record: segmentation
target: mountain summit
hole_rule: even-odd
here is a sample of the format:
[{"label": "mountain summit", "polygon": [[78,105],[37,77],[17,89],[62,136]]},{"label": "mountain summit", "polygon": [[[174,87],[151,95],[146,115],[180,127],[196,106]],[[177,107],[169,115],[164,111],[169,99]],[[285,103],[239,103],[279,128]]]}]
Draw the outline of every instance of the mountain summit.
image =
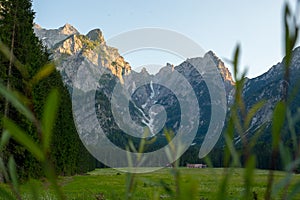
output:
[{"label": "mountain summit", "polygon": [[37,36],[42,40],[43,44],[47,46],[50,50],[54,45],[70,36],[75,34],[79,34],[79,33],[74,27],[69,24],[65,24],[65,25],[57,29],[50,29],[48,30],[43,28],[37,24],[35,24],[34,27],[34,31]]},{"label": "mountain summit", "polygon": [[71,24],[67,24],[57,29],[49,29],[49,30],[41,28],[37,23],[34,27],[35,33],[49,49],[53,59],[56,63],[57,68],[61,73],[63,77],[64,83],[70,88],[72,88],[72,83],[74,76],[77,72],[78,68],[82,63],[85,60],[89,62],[95,66],[102,66],[108,68],[112,74],[116,76],[121,80],[123,75],[130,73],[131,67],[128,62],[125,61],[123,57],[119,54],[117,49],[106,45],[103,34],[100,29],[96,29],[91,31],[86,35],[80,34]]},{"label": "mountain summit", "polygon": [[101,30],[99,29],[93,29],[95,30],[91,30],[87,35],[88,38],[93,41],[99,41],[100,43],[105,42],[104,37]]},{"label": "mountain summit", "polygon": [[62,27],[61,27],[58,29],[61,34],[68,35],[79,34],[79,33],[76,28],[75,28],[71,25],[67,23],[68,24],[66,24]]}]

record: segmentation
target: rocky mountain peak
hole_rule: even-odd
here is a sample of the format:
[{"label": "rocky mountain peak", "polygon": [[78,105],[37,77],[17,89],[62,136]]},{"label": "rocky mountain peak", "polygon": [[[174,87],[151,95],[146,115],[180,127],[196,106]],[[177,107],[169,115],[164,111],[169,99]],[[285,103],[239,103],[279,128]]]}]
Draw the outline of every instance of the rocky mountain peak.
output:
[{"label": "rocky mountain peak", "polygon": [[50,49],[54,47],[57,43],[59,43],[63,41],[69,37],[73,35],[78,35],[79,33],[74,27],[69,24],[65,24],[65,25],[57,29],[45,29],[40,26],[41,25],[35,24],[34,27],[34,31],[38,38],[40,38],[45,46],[46,46]]},{"label": "rocky mountain peak", "polygon": [[210,50],[204,55],[209,55],[215,59],[217,61],[221,60],[220,59],[212,50]]},{"label": "rocky mountain peak", "polygon": [[150,75],[146,68],[144,66],[141,70],[140,74],[141,72],[141,74]]},{"label": "rocky mountain peak", "polygon": [[223,79],[224,79],[224,82],[229,84],[231,85],[235,85],[235,83],[230,72],[226,66],[225,65],[223,61],[217,56],[216,55],[213,51],[211,51],[211,50],[207,52],[204,57],[208,57],[209,56],[217,66],[220,71],[221,74]]},{"label": "rocky mountain peak", "polygon": [[34,29],[42,30],[41,29],[43,28],[41,26],[35,23],[34,24]]},{"label": "rocky mountain peak", "polygon": [[84,44],[83,43],[79,35],[73,35],[69,37],[68,38],[57,45],[58,47],[55,51],[60,53],[61,54],[66,54],[71,55],[75,54],[80,51],[83,47]]},{"label": "rocky mountain peak", "polygon": [[174,67],[175,69],[174,64],[166,63],[166,66],[171,68],[172,70],[173,71],[174,71]]},{"label": "rocky mountain peak", "polygon": [[67,35],[79,34],[79,33],[76,28],[75,28],[71,25],[67,23],[66,24],[58,29],[62,34]]},{"label": "rocky mountain peak", "polygon": [[119,53],[117,49],[106,45],[103,34],[100,29],[95,29],[91,31],[86,35],[81,34],[71,24],[67,24],[57,29],[44,29],[37,25],[34,28],[35,33],[48,48],[51,53],[53,59],[57,65],[57,69],[61,72],[65,84],[72,88],[73,86],[73,78],[82,62],[88,62],[91,68],[106,67],[114,75],[119,78],[122,83],[123,81],[122,76],[130,73],[131,67]]},{"label": "rocky mountain peak", "polygon": [[88,38],[93,41],[99,41],[101,43],[105,41],[104,38],[104,37],[101,30],[99,29],[93,29],[95,30],[91,30],[87,35]]}]

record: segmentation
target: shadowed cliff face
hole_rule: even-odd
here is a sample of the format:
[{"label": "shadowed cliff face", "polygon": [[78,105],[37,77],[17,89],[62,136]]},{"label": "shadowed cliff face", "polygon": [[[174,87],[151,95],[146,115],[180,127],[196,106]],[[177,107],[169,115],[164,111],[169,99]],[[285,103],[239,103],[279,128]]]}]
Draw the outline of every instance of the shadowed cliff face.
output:
[{"label": "shadowed cliff face", "polygon": [[[280,62],[273,66],[265,73],[255,78],[247,79],[243,90],[243,94],[247,111],[256,103],[260,101],[267,101],[264,105],[252,119],[249,130],[246,134],[250,136],[260,127],[264,124],[266,124],[267,130],[265,133],[270,133],[271,123],[273,113],[276,103],[282,99],[283,91],[284,78],[285,62],[285,58]],[[291,64],[289,68],[290,72],[289,90],[289,94],[293,98],[289,98],[289,109],[293,115],[297,110],[300,105],[300,94],[299,90],[300,78],[300,47],[294,48]],[[262,136],[262,140],[267,141],[271,141],[271,135],[263,134]],[[236,142],[240,141],[238,137]]]}]

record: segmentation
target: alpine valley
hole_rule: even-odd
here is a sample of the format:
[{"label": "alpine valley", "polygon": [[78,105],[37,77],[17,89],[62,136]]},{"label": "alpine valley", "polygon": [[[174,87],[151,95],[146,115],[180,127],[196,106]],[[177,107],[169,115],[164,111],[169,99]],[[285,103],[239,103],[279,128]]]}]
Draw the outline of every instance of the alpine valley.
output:
[{"label": "alpine valley", "polygon": [[[76,85],[81,84],[83,90],[93,87],[93,82],[97,81],[97,91],[95,97],[95,106],[98,122],[89,120],[89,112],[82,115],[87,127],[93,127],[99,123],[109,139],[124,150],[130,139],[137,146],[140,140],[136,136],[125,134],[129,130],[137,130],[135,126],[148,128],[150,139],[156,138],[152,142],[146,145],[145,151],[150,152],[165,146],[167,141],[162,128],[166,128],[176,133],[180,129],[182,116],[186,122],[185,127],[192,127],[196,120],[199,125],[194,140],[190,147],[181,158],[180,165],[200,162],[198,158],[199,149],[204,139],[209,126],[212,113],[211,104],[220,104],[210,98],[209,90],[203,78],[204,74],[196,70],[192,63],[212,62],[216,66],[220,73],[227,105],[227,115],[230,111],[230,107],[235,93],[235,83],[230,72],[221,59],[211,51],[207,52],[203,57],[190,58],[177,66],[168,63],[155,75],[149,74],[145,68],[138,72],[134,71],[128,62],[119,54],[118,49],[107,45],[102,32],[98,29],[92,30],[86,35],[81,34],[69,23],[60,28],[48,30],[35,24],[34,32],[48,49],[54,62],[71,94]],[[238,135],[234,137],[234,143],[238,149],[242,149],[241,137],[251,138],[260,128],[264,128],[254,148],[257,156],[257,168],[268,168],[270,162],[271,146],[271,127],[272,115],[275,105],[281,98],[284,83],[283,79],[284,59],[279,63],[273,66],[265,73],[255,78],[247,79],[243,89],[243,95],[247,111],[256,103],[260,101],[266,101],[264,105],[253,117],[250,123],[250,127],[242,136]],[[300,105],[300,47],[294,49],[290,70],[290,82],[289,88],[293,98],[289,100],[289,107],[292,116]],[[175,72],[181,74],[192,88],[195,94],[200,112],[199,116],[195,114],[195,105],[191,104],[183,108],[177,97],[169,87],[154,83],[152,80],[168,80],[180,95],[189,96],[189,90],[186,84],[178,79],[170,80],[169,75]],[[117,84],[124,85],[131,95],[129,103],[118,109],[121,120],[116,119],[111,105],[113,100],[124,97],[115,95],[114,89]],[[213,165],[217,167],[223,165],[224,138],[222,134],[216,146],[209,155]],[[104,69],[106,73],[100,77],[89,80],[88,72]],[[287,132],[282,139],[287,143],[291,143],[291,137]],[[78,79],[78,73],[84,74],[85,80]],[[84,108],[78,108],[77,112],[85,113]],[[300,131],[299,122],[296,126],[296,133]],[[90,146],[97,140],[91,139]],[[127,107],[130,113],[125,115]],[[136,132],[143,132],[142,129]],[[225,128],[227,123],[225,119]]]}]

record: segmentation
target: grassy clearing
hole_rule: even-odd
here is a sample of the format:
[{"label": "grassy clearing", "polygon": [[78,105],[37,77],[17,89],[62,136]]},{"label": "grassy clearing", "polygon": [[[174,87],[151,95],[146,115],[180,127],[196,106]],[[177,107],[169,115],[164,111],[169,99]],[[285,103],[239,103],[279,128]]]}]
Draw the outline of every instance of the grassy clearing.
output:
[{"label": "grassy clearing", "polygon": [[[127,174],[113,169],[97,169],[85,175],[80,175],[69,177],[60,177],[59,182],[68,200],[69,199],[125,199],[126,183]],[[197,199],[215,199],[215,195],[218,191],[219,186],[225,171],[222,169],[209,168],[203,169],[194,169],[180,168],[181,180],[180,185],[182,189],[189,188],[196,195]],[[174,191],[175,189],[174,179],[169,169],[162,169],[152,173],[136,175],[136,189],[133,195],[134,199],[146,200],[151,199],[172,199],[167,191],[162,186],[168,187]],[[241,199],[244,188],[243,175],[244,169],[233,169],[227,189],[230,199]],[[54,199],[54,196],[49,188],[49,184],[46,182],[34,180],[22,185],[21,190],[24,197],[30,198],[29,193],[31,194],[32,187],[39,188],[40,193],[44,198],[42,199]],[[253,186],[253,190],[257,195],[258,199],[263,199],[267,183],[267,179],[268,171],[262,170],[256,170],[255,173]],[[275,172],[275,183],[277,183],[285,177],[285,172]],[[293,175],[293,184],[300,180],[300,175]],[[300,199],[300,194],[299,196],[295,199]],[[277,199],[281,199],[279,195]]]}]

